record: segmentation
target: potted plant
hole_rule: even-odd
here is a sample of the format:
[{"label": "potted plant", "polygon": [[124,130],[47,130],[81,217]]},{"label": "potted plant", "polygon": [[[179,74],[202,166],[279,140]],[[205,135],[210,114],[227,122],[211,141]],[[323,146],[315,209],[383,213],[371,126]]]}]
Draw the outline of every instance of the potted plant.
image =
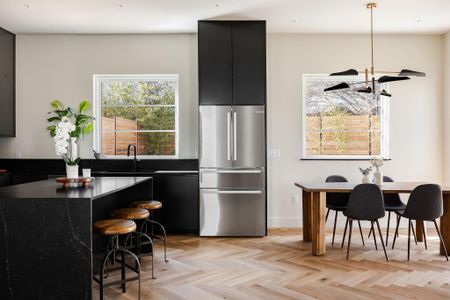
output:
[{"label": "potted plant", "polygon": [[363,176],[362,181],[362,183],[370,183],[370,180],[368,176],[370,173],[372,169],[372,167],[369,167],[364,169],[360,167],[359,168],[359,169]]},{"label": "potted plant", "polygon": [[379,186],[381,186],[383,182],[383,175],[380,170],[380,167],[383,166],[384,162],[384,161],[383,157],[372,157],[370,161],[371,165],[376,168],[376,170],[373,175],[373,182]]},{"label": "potted plant", "polygon": [[48,130],[55,143],[55,151],[57,155],[62,157],[66,164],[66,172],[68,178],[78,178],[78,164],[81,159],[78,155],[78,151],[77,140],[92,132],[93,130],[93,125],[92,121],[94,118],[84,113],[90,106],[88,101],[84,100],[80,103],[77,111],[70,107],[65,108],[65,106],[58,100],[54,100],[50,103],[53,110],[48,113],[52,115],[46,120],[52,124],[46,128]]}]

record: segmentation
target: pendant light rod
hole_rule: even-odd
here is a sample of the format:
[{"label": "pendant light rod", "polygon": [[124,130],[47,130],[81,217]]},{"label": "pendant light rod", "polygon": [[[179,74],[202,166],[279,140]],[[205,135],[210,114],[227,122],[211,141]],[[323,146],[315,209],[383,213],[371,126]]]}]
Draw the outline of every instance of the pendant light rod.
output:
[{"label": "pendant light rod", "polygon": [[377,8],[377,4],[373,2],[367,4],[367,8],[370,9],[371,19],[371,24],[370,22],[371,30],[371,75],[373,76],[375,75],[374,60],[374,39],[373,20],[373,8]]}]

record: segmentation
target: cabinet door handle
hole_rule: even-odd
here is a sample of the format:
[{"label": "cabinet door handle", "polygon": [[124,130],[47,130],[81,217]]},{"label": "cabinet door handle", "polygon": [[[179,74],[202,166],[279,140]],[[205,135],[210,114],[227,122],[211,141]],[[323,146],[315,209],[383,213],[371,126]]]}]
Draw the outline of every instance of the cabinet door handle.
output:
[{"label": "cabinet door handle", "polygon": [[249,190],[220,190],[216,192],[218,193],[216,194],[259,194],[263,193],[261,191]]}]

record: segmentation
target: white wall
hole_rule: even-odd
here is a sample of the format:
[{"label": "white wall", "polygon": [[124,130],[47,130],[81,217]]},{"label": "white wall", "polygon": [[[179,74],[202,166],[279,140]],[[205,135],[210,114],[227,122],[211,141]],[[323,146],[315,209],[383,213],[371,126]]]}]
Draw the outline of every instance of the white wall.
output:
[{"label": "white wall", "polygon": [[[357,167],[368,165],[366,161],[300,161],[302,145],[301,116],[302,84],[302,74],[314,73],[325,74],[353,67],[360,70],[370,66],[370,48],[368,35],[272,35],[269,40],[268,86],[269,90],[268,115],[268,149],[281,149],[281,157],[269,159],[269,179],[268,183],[269,199],[269,225],[274,226],[292,226],[301,224],[301,205],[291,201],[294,195],[301,201],[301,196],[293,185],[297,181],[324,181],[327,176],[333,174],[340,174],[355,182],[362,180]],[[399,181],[428,181],[440,183],[443,179],[442,124],[442,65],[443,45],[441,36],[389,35],[391,36],[377,36],[375,42],[375,64],[378,69],[395,71],[405,68],[427,72],[427,78],[414,78],[408,81],[392,83],[389,88],[393,96],[390,101],[390,150],[392,161],[387,162],[381,171]]]},{"label": "white wall", "polygon": [[450,32],[449,32],[443,36],[443,64],[444,68],[443,77],[443,89],[444,93],[443,102],[443,135],[444,149],[443,153],[444,159],[444,183],[450,186]]},{"label": "white wall", "polygon": [[[179,132],[180,158],[197,158],[197,42],[196,35],[190,34],[173,35],[17,35],[17,138],[0,138],[0,157],[15,157],[17,151],[21,151],[24,158],[55,158],[52,141],[45,129],[47,113],[50,109],[49,103],[53,99],[59,99],[66,104],[75,106],[83,99],[93,100],[93,74],[180,74],[179,91]],[[80,144],[82,157],[92,157],[92,134]]]}]

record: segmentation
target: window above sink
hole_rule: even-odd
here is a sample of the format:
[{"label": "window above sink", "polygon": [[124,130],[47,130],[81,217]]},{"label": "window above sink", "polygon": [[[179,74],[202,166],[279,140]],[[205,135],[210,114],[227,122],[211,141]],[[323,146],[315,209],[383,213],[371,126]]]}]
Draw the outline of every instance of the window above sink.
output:
[{"label": "window above sink", "polygon": [[178,158],[178,75],[94,75],[94,113],[96,120],[95,126],[94,145],[95,151],[100,153],[104,158],[123,158],[127,156],[127,149],[129,144],[136,145],[137,157],[145,159]]}]

